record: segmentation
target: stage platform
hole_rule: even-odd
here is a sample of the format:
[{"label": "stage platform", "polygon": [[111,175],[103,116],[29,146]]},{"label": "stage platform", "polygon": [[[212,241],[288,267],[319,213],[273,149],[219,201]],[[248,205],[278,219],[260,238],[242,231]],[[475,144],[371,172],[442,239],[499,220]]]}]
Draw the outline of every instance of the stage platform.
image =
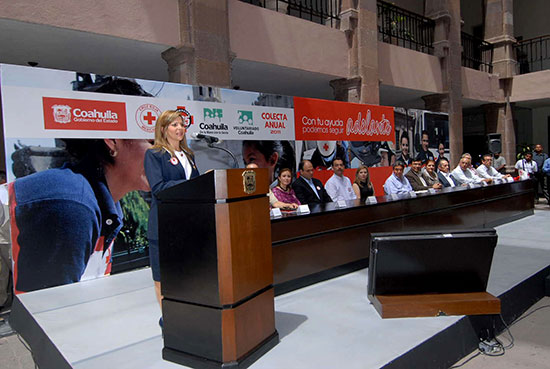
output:
[{"label": "stage platform", "polygon": [[[297,368],[446,368],[477,347],[479,331],[489,329],[502,330],[500,319],[490,316],[466,317],[462,316],[423,318],[381,319],[367,298],[367,269],[359,271],[278,296],[275,300],[276,324],[281,340],[279,344],[252,365],[253,369]],[[41,369],[56,368],[115,368],[120,369],[183,368],[161,359],[162,337],[158,322],[160,310],[156,302],[149,268],[114,276],[25,294],[15,300],[10,320],[12,325],[30,344],[37,363]],[[488,291],[502,300],[502,315],[507,322],[511,321],[544,295],[544,279],[550,272],[550,211],[536,210],[534,215],[497,227],[499,239],[494,258],[489,281]]]}]

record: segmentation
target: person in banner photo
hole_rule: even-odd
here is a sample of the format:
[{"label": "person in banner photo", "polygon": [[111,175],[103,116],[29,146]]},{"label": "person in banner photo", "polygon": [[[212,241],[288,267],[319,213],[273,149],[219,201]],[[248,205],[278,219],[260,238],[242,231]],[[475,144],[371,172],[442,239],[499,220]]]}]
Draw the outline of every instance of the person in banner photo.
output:
[{"label": "person in banner photo", "polygon": [[275,140],[271,141],[263,140],[250,140],[242,142],[242,152],[244,164],[246,166],[253,163],[257,165],[260,168],[268,168],[269,182],[273,188],[277,184],[276,179],[278,176],[281,169],[286,168],[290,168],[294,171],[296,167],[295,154],[294,148],[292,146],[288,141],[283,141]]},{"label": "person in banner photo", "polygon": [[126,193],[136,190],[150,191],[143,167],[144,152],[152,145],[146,140],[112,139],[69,139],[64,141],[73,161],[60,168],[46,170],[17,179],[9,185],[14,271],[14,287],[16,294],[76,282],[110,274],[113,242],[123,224],[123,216],[119,201]]},{"label": "person in banner photo", "polygon": [[161,299],[161,292],[158,235],[158,210],[157,195],[163,190],[181,183],[188,179],[198,177],[199,173],[195,164],[193,152],[188,146],[185,135],[190,124],[190,114],[184,109],[164,111],[157,120],[155,128],[155,139],[153,147],[146,152],[144,162],[145,172],[153,195],[151,203],[148,226],[149,250],[150,262],[156,295],[160,305]]},{"label": "person in banner photo", "polygon": [[354,168],[364,165],[368,167],[378,167],[391,166],[395,161],[395,154],[392,148],[394,142],[386,141],[379,142],[377,141],[350,141],[350,151],[352,159],[351,162],[351,167]]},{"label": "person in banner photo", "polygon": [[410,154],[410,146],[409,141],[410,143],[408,131],[403,131],[399,139],[399,144],[401,153],[400,156],[395,160],[398,161],[402,161],[407,166],[411,165],[412,158]]}]

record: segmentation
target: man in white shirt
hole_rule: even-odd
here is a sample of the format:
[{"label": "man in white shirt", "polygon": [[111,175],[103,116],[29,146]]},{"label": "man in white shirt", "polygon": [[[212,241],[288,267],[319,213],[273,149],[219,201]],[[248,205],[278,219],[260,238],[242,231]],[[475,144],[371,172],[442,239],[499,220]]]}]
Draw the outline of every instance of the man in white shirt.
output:
[{"label": "man in white shirt", "polygon": [[350,179],[343,175],[344,169],[344,164],[343,160],[339,158],[335,158],[332,163],[332,169],[334,173],[325,184],[325,188],[327,192],[333,201],[346,200],[352,200],[357,199],[351,183]]},{"label": "man in white shirt", "polygon": [[482,178],[487,178],[491,179],[496,182],[504,182],[505,178],[509,178],[510,174],[504,175],[498,172],[492,165],[492,154],[485,154],[482,158],[482,163],[476,170],[478,175]]},{"label": "man in white shirt", "polygon": [[454,187],[460,185],[458,182],[456,182],[450,173],[449,163],[447,159],[442,158],[439,162],[438,169],[438,178],[441,184],[445,187]]},{"label": "man in white shirt", "polygon": [[515,165],[515,167],[518,171],[521,178],[527,177],[532,178],[537,171],[538,169],[537,164],[536,162],[532,160],[532,153],[529,152],[525,154],[523,159],[518,160]]},{"label": "man in white shirt", "polygon": [[383,188],[386,195],[397,194],[404,194],[413,191],[413,189],[408,180],[403,174],[405,163],[399,160],[393,165],[393,173],[388,178],[384,184]]},{"label": "man in white shirt", "polygon": [[474,184],[479,184],[483,182],[492,183],[492,179],[482,178],[477,175],[474,171],[469,169],[471,163],[467,156],[463,156],[460,160],[459,164],[451,173],[455,181],[463,185]]}]

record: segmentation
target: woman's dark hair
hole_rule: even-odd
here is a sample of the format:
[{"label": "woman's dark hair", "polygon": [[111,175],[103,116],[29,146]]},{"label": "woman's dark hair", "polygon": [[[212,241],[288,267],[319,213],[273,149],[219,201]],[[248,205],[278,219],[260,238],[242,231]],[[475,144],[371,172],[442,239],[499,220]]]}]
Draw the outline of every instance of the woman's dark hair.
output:
[{"label": "woman's dark hair", "polygon": [[286,172],[290,172],[291,178],[293,174],[293,172],[290,168],[284,167],[286,168],[281,168],[278,173],[277,178],[283,173]]},{"label": "woman's dark hair", "polygon": [[114,159],[110,152],[108,147],[103,139],[62,139],[65,145],[66,150],[75,162],[87,161],[88,162],[101,167],[107,164],[114,164]]},{"label": "woman's dark hair", "polygon": [[275,151],[278,155],[278,160],[274,168],[274,178],[278,177],[279,171],[284,168],[290,168],[292,174],[294,177],[295,168],[296,166],[294,149],[288,141],[282,141],[252,140],[248,141],[243,141],[243,147],[252,147],[262,154],[267,162]]}]

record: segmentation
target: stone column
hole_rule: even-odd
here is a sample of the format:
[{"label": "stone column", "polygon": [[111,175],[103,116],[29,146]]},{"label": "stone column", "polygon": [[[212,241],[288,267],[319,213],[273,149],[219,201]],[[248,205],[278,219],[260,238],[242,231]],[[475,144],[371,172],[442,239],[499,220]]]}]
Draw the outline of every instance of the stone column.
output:
[{"label": "stone column", "polygon": [[431,95],[424,98],[428,110],[447,112],[449,116],[450,159],[453,164],[457,162],[463,150],[462,94],[461,55],[462,51],[460,33],[461,22],[460,9],[460,0],[426,0],[425,5],[426,16],[432,19],[436,22],[434,37],[434,54],[440,58],[444,93],[440,95]]},{"label": "stone column", "polygon": [[222,87],[231,87],[231,65],[232,55],[230,51],[229,36],[228,7],[227,0],[203,0],[199,1],[187,0],[179,0],[180,24],[180,36],[181,44],[177,47],[168,49],[162,53],[162,57],[168,63],[169,78],[171,82],[175,82],[199,85],[206,85]]},{"label": "stone column", "polygon": [[511,91],[512,79],[517,70],[517,65],[513,51],[513,46],[516,41],[513,36],[513,0],[486,0],[485,19],[485,40],[494,45],[493,66],[493,73],[498,74],[505,98],[505,102],[501,104],[491,104],[486,107],[486,128],[488,133],[500,133],[502,140],[502,154],[507,162],[507,166],[514,165],[516,154],[516,138],[512,107],[509,101]]},{"label": "stone column", "polygon": [[513,36],[513,0],[486,0],[485,22],[484,37],[486,41],[494,45],[493,63],[493,73],[497,74],[502,78],[509,78],[516,74],[516,62],[513,50],[513,45],[517,42]]},{"label": "stone column", "polygon": [[340,27],[347,35],[349,47],[349,78],[330,81],[334,91],[335,99],[358,103],[379,104],[378,52],[377,27],[377,15],[376,0],[343,0],[340,15]]}]

